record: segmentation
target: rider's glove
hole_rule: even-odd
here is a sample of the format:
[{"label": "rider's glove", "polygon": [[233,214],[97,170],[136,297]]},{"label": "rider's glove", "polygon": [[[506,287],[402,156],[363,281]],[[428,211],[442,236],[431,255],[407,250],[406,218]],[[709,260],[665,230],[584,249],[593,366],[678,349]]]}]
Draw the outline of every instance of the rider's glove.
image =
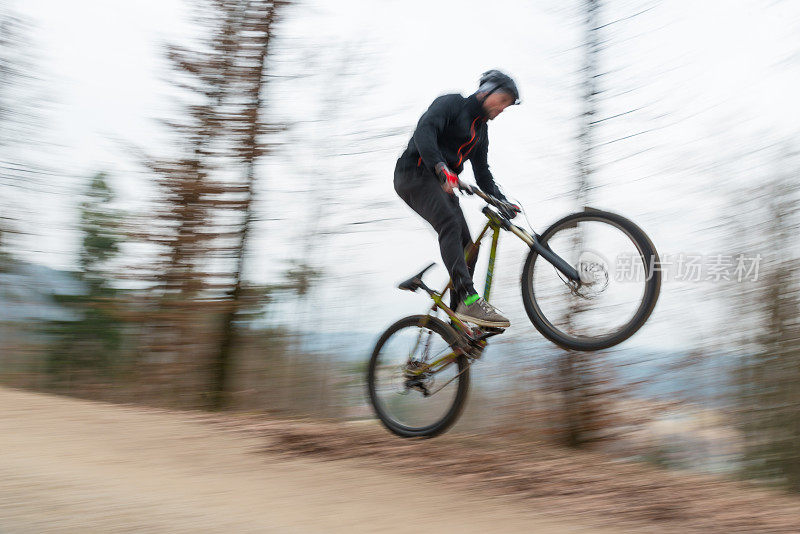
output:
[{"label": "rider's glove", "polygon": [[503,201],[499,208],[499,210],[502,216],[508,219],[512,219],[516,217],[517,213],[521,212],[521,208],[517,205],[513,203],[507,201]]},{"label": "rider's glove", "polygon": [[451,170],[448,167],[444,162],[438,162],[435,167],[436,174],[443,185],[448,185],[452,189],[458,188],[458,176]]}]

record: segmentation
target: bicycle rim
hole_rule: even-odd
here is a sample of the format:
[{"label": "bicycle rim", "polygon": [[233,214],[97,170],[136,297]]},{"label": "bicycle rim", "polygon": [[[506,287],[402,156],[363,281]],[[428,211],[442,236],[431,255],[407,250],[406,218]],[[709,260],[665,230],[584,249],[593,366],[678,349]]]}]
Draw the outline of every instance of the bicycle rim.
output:
[{"label": "bicycle rim", "polygon": [[566,261],[582,272],[583,282],[577,288],[567,282],[564,276],[545,260],[535,254],[530,255],[523,274],[523,286],[526,308],[536,327],[549,339],[564,347],[580,350],[596,350],[614,345],[631,336],[647,319],[657,297],[660,278],[654,268],[657,257],[648,239],[633,223],[613,214],[591,214],[585,213],[566,217],[548,229],[542,237],[542,241]]},{"label": "bicycle rim", "polygon": [[[377,344],[370,363],[369,376],[369,392],[375,411],[385,426],[395,433],[404,437],[429,437],[447,429],[458,416],[466,394],[468,382],[468,366],[463,356],[456,355],[453,350],[455,339],[438,320],[424,316],[416,316],[401,320],[387,330]],[[432,365],[426,372],[418,373],[428,365]]]}]

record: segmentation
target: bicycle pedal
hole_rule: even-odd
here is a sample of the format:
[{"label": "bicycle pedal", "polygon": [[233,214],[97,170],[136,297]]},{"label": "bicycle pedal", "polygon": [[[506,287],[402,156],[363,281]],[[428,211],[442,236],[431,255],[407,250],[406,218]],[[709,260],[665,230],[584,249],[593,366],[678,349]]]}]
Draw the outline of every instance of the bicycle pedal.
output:
[{"label": "bicycle pedal", "polygon": [[497,327],[483,327],[483,331],[489,333],[503,333],[505,330],[505,328]]}]

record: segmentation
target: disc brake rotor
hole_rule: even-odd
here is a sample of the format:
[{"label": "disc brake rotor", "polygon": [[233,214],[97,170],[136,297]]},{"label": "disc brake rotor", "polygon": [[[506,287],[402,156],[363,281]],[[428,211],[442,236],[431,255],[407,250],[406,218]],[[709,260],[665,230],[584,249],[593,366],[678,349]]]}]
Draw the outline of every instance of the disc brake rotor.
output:
[{"label": "disc brake rotor", "polygon": [[584,251],[580,256],[576,268],[580,276],[580,283],[573,283],[569,284],[571,292],[577,296],[582,298],[591,300],[597,297],[606,290],[609,284],[609,278],[608,262],[600,255],[594,252]]}]

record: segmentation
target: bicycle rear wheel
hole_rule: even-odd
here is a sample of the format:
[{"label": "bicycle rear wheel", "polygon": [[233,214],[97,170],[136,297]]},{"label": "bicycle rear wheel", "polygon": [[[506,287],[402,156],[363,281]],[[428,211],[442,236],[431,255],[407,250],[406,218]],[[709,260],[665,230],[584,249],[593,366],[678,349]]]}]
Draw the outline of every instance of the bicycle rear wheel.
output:
[{"label": "bicycle rear wheel", "polygon": [[469,385],[469,363],[466,357],[454,349],[458,342],[457,334],[447,325],[437,318],[426,315],[416,315],[401,319],[387,329],[377,343],[369,363],[367,381],[369,396],[375,413],[387,429],[401,437],[432,437],[445,431],[457,420],[465,403]]},{"label": "bicycle rear wheel", "polygon": [[532,249],[524,265],[521,282],[523,301],[527,314],[536,328],[548,339],[563,348],[585,351],[599,350],[613,346],[629,338],[644,324],[655,306],[660,290],[661,276],[657,251],[647,235],[631,221],[615,214],[592,209],[569,215],[556,222],[541,235],[540,244],[547,246],[581,273],[581,284],[571,283],[548,262]]}]

